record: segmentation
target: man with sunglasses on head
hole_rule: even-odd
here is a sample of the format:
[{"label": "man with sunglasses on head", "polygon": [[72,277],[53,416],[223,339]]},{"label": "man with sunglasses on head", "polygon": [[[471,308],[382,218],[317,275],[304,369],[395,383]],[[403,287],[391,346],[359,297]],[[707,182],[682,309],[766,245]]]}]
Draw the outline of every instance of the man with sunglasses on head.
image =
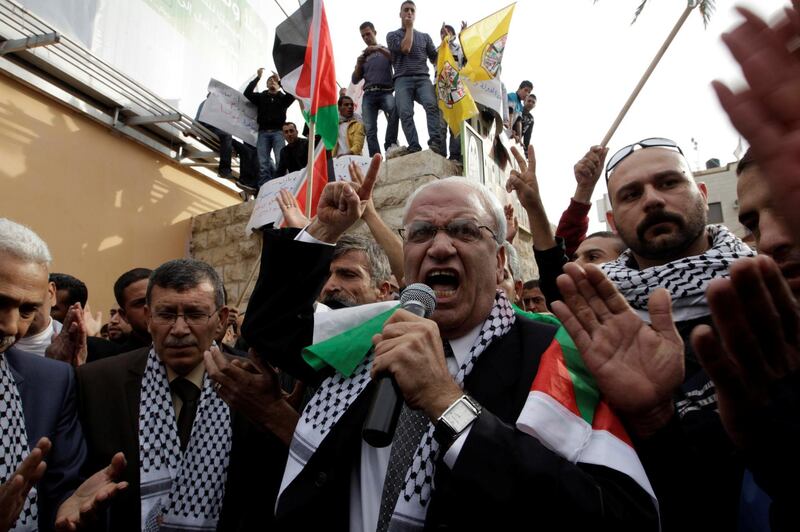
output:
[{"label": "man with sunglasses on head", "polygon": [[[502,206],[485,186],[460,177],[436,180],[418,189],[406,200],[402,229],[405,283],[426,283],[435,293],[436,307],[429,319],[396,309],[356,354],[359,361],[352,370],[313,369],[300,352],[313,342],[320,321],[353,308],[313,315],[313,306],[339,238],[357,221],[370,196],[381,163],[375,157],[358,191],[346,182],[329,183],[323,192],[315,219],[303,230],[265,230],[260,277],[251,298],[243,329],[245,338],[276,365],[317,388],[296,426],[276,510],[278,525],[304,529],[325,528],[350,531],[443,529],[466,530],[516,529],[535,504],[536,524],[543,530],[584,527],[614,530],[654,530],[657,526],[651,498],[628,476],[602,465],[584,463],[579,454],[566,459],[517,426],[543,353],[553,344],[556,328],[515,313],[499,285],[504,276],[506,223]],[[376,385],[372,378],[392,375],[404,404],[390,447],[374,447],[362,440],[361,433]]]},{"label": "man with sunglasses on head", "polygon": [[[216,271],[204,262],[182,258],[164,263],[151,273],[146,290],[145,318],[153,340],[150,346],[82,366],[78,372],[79,414],[88,446],[87,467],[91,470],[122,451],[128,461],[120,477],[129,483],[129,488],[111,503],[105,521],[109,531],[174,530],[254,530],[270,522],[269,499],[274,495],[285,455],[285,446],[270,433],[261,431],[224,402],[225,390],[214,384],[204,364],[204,353],[213,347],[214,339],[227,324],[228,309],[225,305],[222,281]],[[265,409],[283,402],[278,388],[258,398]],[[278,472],[269,471],[272,463]],[[244,358],[238,367],[245,367]]]},{"label": "man with sunglasses on head", "polygon": [[632,431],[639,452],[659,499],[664,530],[735,530],[737,521],[743,469],[720,423],[714,386],[701,366],[688,338],[696,326],[713,324],[705,292],[713,280],[728,277],[731,264],[739,258],[753,256],[753,251],[722,225],[707,225],[707,191],[704,184],[696,182],[680,147],[674,141],[663,138],[648,138],[620,149],[607,161],[606,178],[613,210],[606,217],[629,249],[600,269],[592,265],[566,265],[558,283],[564,302],[553,304],[553,310],[566,325],[603,394]]}]

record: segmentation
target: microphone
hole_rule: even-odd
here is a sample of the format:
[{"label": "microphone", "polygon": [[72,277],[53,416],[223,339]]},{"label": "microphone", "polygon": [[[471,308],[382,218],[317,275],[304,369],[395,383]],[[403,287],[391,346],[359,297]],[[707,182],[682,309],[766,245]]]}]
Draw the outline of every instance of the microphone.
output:
[{"label": "microphone", "polygon": [[[365,442],[374,447],[385,447],[391,444],[403,402],[401,393],[392,375],[381,375],[377,379],[370,407],[362,429],[362,437]],[[406,287],[403,291],[400,299],[402,309],[421,317],[428,318],[434,311],[436,302],[433,290],[428,286],[422,283],[415,283]]]}]

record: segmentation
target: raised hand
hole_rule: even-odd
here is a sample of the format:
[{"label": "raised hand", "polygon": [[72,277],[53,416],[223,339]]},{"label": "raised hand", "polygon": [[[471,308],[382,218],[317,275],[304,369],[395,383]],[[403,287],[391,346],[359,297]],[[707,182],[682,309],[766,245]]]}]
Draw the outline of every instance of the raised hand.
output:
[{"label": "raised hand", "polygon": [[360,187],[348,182],[338,182],[328,183],[323,190],[317,209],[317,216],[309,226],[307,230],[310,235],[325,242],[335,243],[342,234],[360,219],[366,207],[366,203],[370,200],[380,167],[381,159],[377,154],[373,158],[367,173]]},{"label": "raised hand", "polygon": [[114,455],[109,465],[105,468],[97,472],[81,484],[78,488],[59,508],[56,519],[56,530],[60,532],[77,530],[85,526],[95,519],[97,513],[109,500],[128,487],[128,482],[116,482],[126,468],[126,461],[124,456],[121,452]]},{"label": "raised hand", "polygon": [[83,310],[83,320],[86,328],[87,336],[98,336],[102,327],[102,311],[98,311],[94,316],[88,303]]},{"label": "raised hand", "polygon": [[600,146],[592,146],[588,152],[574,165],[574,175],[577,183],[575,199],[584,203],[591,201],[591,197],[597,182],[603,170],[608,148]]},{"label": "raised hand", "polygon": [[261,78],[265,69],[262,67],[257,70],[257,77],[260,78]]},{"label": "raised hand", "polygon": [[536,160],[533,145],[528,146],[528,160],[526,160],[515,147],[510,148],[519,166],[520,170],[512,170],[506,184],[506,188],[507,192],[516,191],[519,199],[523,207],[527,210],[538,207],[541,202],[541,198],[536,173]]},{"label": "raised hand", "polygon": [[518,220],[515,214],[513,205],[510,203],[504,206],[504,213],[507,225],[507,228],[505,240],[511,243],[515,237],[518,231]]},{"label": "raised hand", "polygon": [[302,228],[307,226],[310,221],[301,211],[294,195],[287,190],[281,189],[276,200],[283,215],[284,222],[286,227],[295,228]]},{"label": "raised hand", "polygon": [[741,449],[748,449],[772,437],[780,427],[768,426],[772,416],[764,416],[764,410],[774,402],[773,389],[788,376],[800,370],[800,312],[788,286],[779,269],[771,258],[762,255],[739,260],[732,265],[730,278],[712,281],[706,294],[717,334],[707,325],[699,326],[692,332],[692,344],[703,366],[715,385],[720,415],[723,425],[733,442]]},{"label": "raised hand", "polygon": [[66,362],[76,367],[83,365],[86,361],[88,352],[87,349],[87,335],[86,326],[84,322],[84,314],[82,309],[80,303],[75,303],[68,309],[61,332],[55,336],[45,352],[46,357]]},{"label": "raised hand", "polygon": [[[363,186],[365,178],[364,174],[362,173],[360,165],[353,161],[352,160],[348,166],[348,170],[352,181],[356,186],[358,191]],[[369,198],[365,200],[365,208],[362,216],[369,211],[375,211],[374,203],[371,193]],[[382,160],[380,154],[376,154],[372,159],[368,173],[372,168],[372,166],[377,159],[379,165]]]},{"label": "raised hand", "polygon": [[50,439],[41,438],[33,449],[9,478],[0,487],[0,532],[6,532],[14,528],[31,488],[42,478],[46,470],[45,458],[51,447]]},{"label": "raised hand", "polygon": [[596,265],[586,265],[585,270],[573,263],[567,263],[557,282],[564,301],[553,303],[552,309],[574,341],[588,370],[592,373],[603,396],[608,402],[640,436],[648,436],[667,423],[673,414],[672,393],[684,380],[684,344],[674,325],[671,313],[671,300],[666,289],[659,289],[651,295],[648,307],[652,324],[647,324],[638,317],[618,290]]},{"label": "raised hand", "polygon": [[718,80],[712,84],[722,105],[735,127],[749,143],[764,178],[770,185],[776,206],[785,217],[798,240],[800,240],[800,210],[796,208],[800,201],[800,106],[800,61],[795,50],[793,55],[786,46],[800,33],[800,13],[795,3],[795,9],[787,8],[785,17],[772,28],[749,10],[738,8],[745,20],[740,26],[723,35],[723,40],[740,65],[750,87],[735,93]]}]

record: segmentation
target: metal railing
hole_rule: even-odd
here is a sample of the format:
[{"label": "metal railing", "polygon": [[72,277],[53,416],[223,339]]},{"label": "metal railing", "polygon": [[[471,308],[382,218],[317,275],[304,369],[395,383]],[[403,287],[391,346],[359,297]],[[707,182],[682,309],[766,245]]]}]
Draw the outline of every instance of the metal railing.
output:
[{"label": "metal railing", "polygon": [[208,169],[217,165],[219,145],[216,135],[188,116],[173,107],[138,82],[96,56],[80,44],[12,0],[0,0],[0,71],[39,92],[171,159],[233,189],[231,183],[216,178],[216,172]]}]

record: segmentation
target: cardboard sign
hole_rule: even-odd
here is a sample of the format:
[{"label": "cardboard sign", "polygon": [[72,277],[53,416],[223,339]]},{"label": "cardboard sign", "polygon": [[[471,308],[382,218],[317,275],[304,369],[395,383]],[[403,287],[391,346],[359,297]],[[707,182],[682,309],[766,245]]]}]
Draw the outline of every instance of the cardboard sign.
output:
[{"label": "cardboard sign", "polygon": [[288,174],[284,176],[270,180],[260,187],[250,219],[246,227],[246,233],[251,232],[255,228],[261,227],[270,223],[274,223],[275,227],[279,227],[283,220],[283,216],[277,201],[281,189],[286,189],[295,197],[305,178],[305,168]]},{"label": "cardboard sign", "polygon": [[240,92],[212,78],[209,82],[208,89],[209,94],[198,117],[198,120],[212,125],[240,139],[247,144],[256,146],[258,133],[257,112],[257,107],[252,103]]}]

